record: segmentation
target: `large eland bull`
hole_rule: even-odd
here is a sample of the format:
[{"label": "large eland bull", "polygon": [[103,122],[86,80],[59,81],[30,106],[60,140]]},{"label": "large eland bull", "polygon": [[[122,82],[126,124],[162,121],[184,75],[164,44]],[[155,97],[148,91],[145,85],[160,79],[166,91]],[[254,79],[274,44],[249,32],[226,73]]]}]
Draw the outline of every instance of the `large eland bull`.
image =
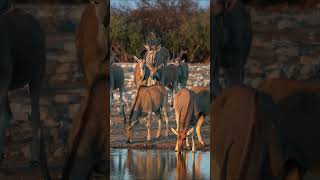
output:
[{"label": "large eland bull", "polygon": [[239,86],[224,89],[221,94],[215,98],[210,110],[212,120],[211,129],[211,148],[213,160],[211,162],[211,178],[217,180],[270,180],[274,177],[279,176],[282,174],[286,158],[282,145],[278,128],[276,128],[277,109],[270,96],[264,93],[256,91],[250,88]]},{"label": "large eland bull", "polygon": [[319,177],[320,161],[319,150],[320,152],[320,144],[318,141],[320,134],[318,133],[320,126],[318,119],[320,115],[320,102],[319,85],[293,80],[282,80],[274,79],[263,82],[256,90],[243,87],[234,87],[223,90],[221,95],[217,96],[211,108],[212,118],[213,118],[211,130],[211,142],[213,153],[212,170],[214,179],[235,179],[258,180],[271,179],[300,180],[308,173]]},{"label": "large eland bull", "polygon": [[278,119],[277,124],[285,149],[288,153],[287,155],[289,159],[286,166],[290,168],[293,180],[300,180],[308,170],[311,174],[320,175],[320,157],[318,152],[320,151],[320,144],[318,140],[320,136],[318,132],[320,128],[319,118],[320,114],[320,87],[319,83],[315,82],[312,83],[308,81],[272,79],[271,79],[263,82],[258,86],[259,90],[271,95],[281,113],[280,117]]},{"label": "large eland bull", "polygon": [[5,132],[10,120],[12,117],[12,113],[10,109],[8,97],[8,91],[16,89],[28,85],[30,90],[31,106],[32,134],[32,148],[31,152],[32,158],[32,164],[39,162],[39,153],[40,147],[38,134],[41,126],[40,122],[39,101],[41,90],[42,80],[45,74],[46,58],[45,35],[40,25],[34,17],[18,9],[13,10],[0,16],[0,153],[4,153]]}]

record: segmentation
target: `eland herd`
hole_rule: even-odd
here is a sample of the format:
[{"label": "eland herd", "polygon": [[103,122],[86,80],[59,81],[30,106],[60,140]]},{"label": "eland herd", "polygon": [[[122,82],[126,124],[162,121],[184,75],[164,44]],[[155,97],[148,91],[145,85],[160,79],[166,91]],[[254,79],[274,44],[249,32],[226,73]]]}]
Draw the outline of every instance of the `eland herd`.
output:
[{"label": "eland herd", "polygon": [[210,94],[209,87],[204,87],[196,86],[191,89],[186,88],[189,75],[189,68],[187,62],[187,50],[181,50],[178,57],[170,59],[169,51],[160,44],[154,33],[150,33],[149,37],[147,37],[147,43],[143,45],[145,49],[140,55],[140,57],[134,56],[136,63],[134,71],[134,82],[137,89],[137,93],[133,101],[128,119],[125,115],[123,99],[124,79],[124,72],[121,67],[113,63],[113,57],[111,57],[110,75],[111,79],[111,105],[113,102],[112,90],[119,89],[120,93],[120,101],[123,120],[127,134],[127,143],[132,142],[132,131],[134,126],[139,122],[139,118],[147,116],[147,141],[151,141],[151,126],[153,113],[158,117],[158,127],[156,139],[160,139],[162,122],[166,122],[166,127],[165,136],[168,137],[169,131],[169,119],[168,115],[170,108],[169,109],[168,93],[167,89],[171,90],[171,104],[174,108],[174,112],[176,120],[176,129],[171,127],[171,131],[177,136],[176,151],[181,152],[183,143],[186,139],[186,147],[190,147],[188,136],[192,134],[192,151],[195,153],[194,132],[198,133],[197,134],[200,145],[204,145],[200,130],[207,114],[210,102]]}]

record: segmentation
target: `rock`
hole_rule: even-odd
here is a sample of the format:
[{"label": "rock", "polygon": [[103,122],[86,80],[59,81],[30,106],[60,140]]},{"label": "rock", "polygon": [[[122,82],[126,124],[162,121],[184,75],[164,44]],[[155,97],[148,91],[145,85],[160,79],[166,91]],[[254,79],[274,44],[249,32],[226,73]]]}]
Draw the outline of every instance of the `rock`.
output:
[{"label": "rock", "polygon": [[63,147],[59,147],[53,154],[53,157],[56,158],[60,158],[64,157],[64,148]]},{"label": "rock", "polygon": [[297,47],[291,46],[287,46],[289,47],[281,47],[277,49],[276,48],[276,53],[279,57],[280,56],[295,57],[299,55],[299,49]]},{"label": "rock", "polygon": [[56,73],[65,73],[70,72],[71,67],[71,63],[66,63],[62,64],[57,68]]},{"label": "rock", "polygon": [[63,21],[58,24],[60,24],[58,28],[59,28],[59,30],[63,32],[74,33],[76,30],[76,26],[75,22],[72,21],[68,19],[67,20],[63,20]]},{"label": "rock", "polygon": [[279,21],[277,25],[278,25],[278,29],[281,30],[289,28],[294,28],[298,26],[298,23],[293,21],[293,20],[284,19],[284,20]]},{"label": "rock", "polygon": [[59,123],[57,122],[52,118],[48,118],[43,121],[45,126],[49,128],[55,128],[59,126]]},{"label": "rock", "polygon": [[273,63],[275,64],[268,65],[265,69],[265,71],[269,71],[278,70],[282,68],[282,64],[278,63]]},{"label": "rock", "polygon": [[303,78],[307,77],[311,77],[313,75],[315,71],[315,66],[311,65],[303,65],[300,70],[301,77]]},{"label": "rock", "polygon": [[72,116],[74,116],[78,111],[79,113],[80,107],[82,105],[78,104],[71,104],[71,106],[70,104],[68,108],[69,110],[69,114]]},{"label": "rock", "polygon": [[28,119],[27,113],[23,112],[14,112],[13,115],[14,120],[21,121],[27,121]]},{"label": "rock", "polygon": [[308,26],[318,26],[320,25],[319,16],[320,15],[312,14],[314,15],[307,16],[304,18],[303,23]]},{"label": "rock", "polygon": [[45,98],[40,98],[40,103],[39,101],[40,106],[48,106],[52,104],[51,100],[50,102],[49,99]]},{"label": "rock", "polygon": [[64,103],[62,104],[70,103],[70,100],[68,95],[56,95],[54,98],[54,102],[57,103]]},{"label": "rock", "polygon": [[22,105],[21,112],[27,113],[31,113],[31,105],[27,104],[29,105]]},{"label": "rock", "polygon": [[[62,63],[73,62],[79,60],[74,56],[69,56],[63,55],[65,56],[60,56],[58,60],[58,62]],[[64,50],[64,45],[63,48]]]},{"label": "rock", "polygon": [[250,62],[252,63],[248,63],[246,66],[246,70],[247,69],[249,74],[262,74],[264,73],[261,67],[260,68],[260,64],[256,62]]},{"label": "rock", "polygon": [[50,80],[50,83],[56,84],[54,83],[58,83],[67,82],[65,81],[69,80],[68,74],[64,73],[65,74],[56,74],[50,78],[49,82]]},{"label": "rock", "polygon": [[300,63],[304,65],[311,65],[320,64],[320,59],[317,59],[313,57],[307,56],[301,56],[300,59]]},{"label": "rock", "polygon": [[28,145],[24,146],[22,149],[21,147],[21,151],[25,159],[31,159],[31,150],[30,145]]},{"label": "rock", "polygon": [[279,70],[275,70],[271,71],[268,75],[267,73],[267,77],[268,79],[281,78],[282,77],[282,73],[281,70],[277,69]]},{"label": "rock", "polygon": [[48,119],[49,115],[47,111],[41,110],[40,111],[40,120],[44,120]]},{"label": "rock", "polygon": [[263,78],[257,78],[253,79],[250,83],[250,84],[253,88],[257,88],[264,80]]},{"label": "rock", "polygon": [[10,106],[12,111],[15,112],[20,112],[22,108],[22,105],[18,103],[11,103]]},{"label": "rock", "polygon": [[291,79],[291,78],[295,79],[299,74],[300,69],[299,65],[292,64],[294,65],[290,65],[284,66],[283,71],[285,73],[286,77]]},{"label": "rock", "polygon": [[49,131],[50,136],[52,137],[53,141],[54,144],[58,144],[59,142],[59,130],[56,128],[51,128]]}]

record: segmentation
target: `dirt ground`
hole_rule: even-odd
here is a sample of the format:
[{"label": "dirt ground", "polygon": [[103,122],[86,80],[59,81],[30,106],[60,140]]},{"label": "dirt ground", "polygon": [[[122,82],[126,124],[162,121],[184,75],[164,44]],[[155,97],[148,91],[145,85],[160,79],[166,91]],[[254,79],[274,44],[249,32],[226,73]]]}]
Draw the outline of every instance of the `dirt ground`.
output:
[{"label": "dirt ground", "polygon": [[[157,122],[156,116],[153,116],[152,123],[151,140],[149,143],[146,141],[147,133],[146,122],[146,118],[140,118],[140,123],[133,127],[133,138],[131,143],[126,143],[126,133],[124,129],[123,119],[120,115],[120,108],[119,93],[118,89],[113,91],[115,99],[114,106],[112,106],[111,115],[111,127],[110,144],[112,148],[124,148],[147,149],[153,148],[160,149],[169,149],[174,150],[176,141],[176,137],[170,129],[170,127],[176,128],[176,125],[173,108],[171,107],[169,112],[169,136],[165,137],[165,123],[163,120],[162,127],[161,136],[159,140],[156,140]],[[189,71],[190,69],[189,78],[187,88],[190,88],[196,85],[209,87],[209,68],[210,68],[208,64],[189,64]],[[136,88],[133,82],[133,69],[135,64],[129,64],[123,63],[119,64],[124,70],[125,74],[125,78],[126,90],[123,95],[124,97],[126,116],[128,116],[131,105],[133,103],[133,99],[136,93]],[[210,143],[210,130],[209,117],[207,117],[205,122],[202,126],[201,131],[202,137],[206,145],[202,146],[198,143],[198,139],[195,140],[196,144],[196,149],[206,151],[210,150],[209,141]],[[169,103],[171,103],[171,93],[169,90]],[[188,139],[191,145],[191,138]]]}]

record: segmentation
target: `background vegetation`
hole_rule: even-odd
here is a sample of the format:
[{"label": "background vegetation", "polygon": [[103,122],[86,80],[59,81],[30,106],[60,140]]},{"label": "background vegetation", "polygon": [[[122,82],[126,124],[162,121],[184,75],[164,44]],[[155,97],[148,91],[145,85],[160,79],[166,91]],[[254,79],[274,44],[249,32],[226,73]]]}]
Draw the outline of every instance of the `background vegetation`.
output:
[{"label": "background vegetation", "polygon": [[208,8],[204,9],[200,8],[196,0],[137,0],[135,4],[136,8],[124,7],[113,7],[111,2],[111,30],[112,48],[116,61],[127,62],[133,62],[133,55],[139,55],[144,48],[143,45],[145,42],[147,34],[152,31],[156,34],[160,41],[162,46],[166,47],[169,51],[172,58],[173,56],[173,52],[177,55],[181,48],[187,48],[190,62],[202,62],[209,61],[210,53],[210,13]]}]

